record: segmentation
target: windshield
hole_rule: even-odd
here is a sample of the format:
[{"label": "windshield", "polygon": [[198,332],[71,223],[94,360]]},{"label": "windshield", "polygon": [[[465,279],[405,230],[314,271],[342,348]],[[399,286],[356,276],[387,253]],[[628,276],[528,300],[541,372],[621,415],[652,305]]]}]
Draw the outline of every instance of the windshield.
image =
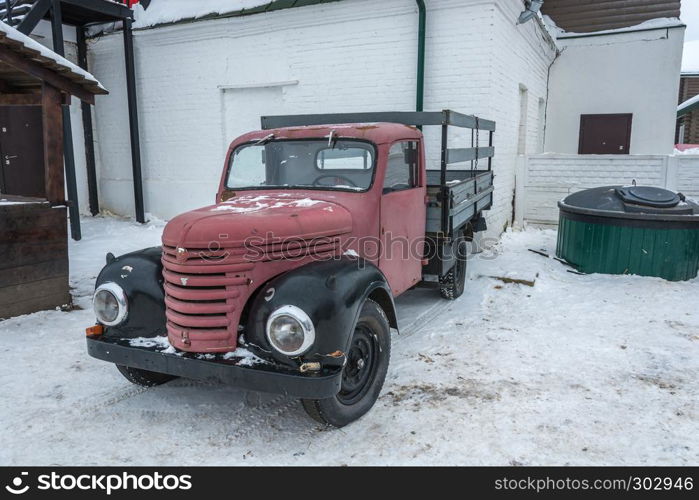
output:
[{"label": "windshield", "polygon": [[375,147],[369,143],[355,140],[337,140],[330,143],[326,140],[303,140],[271,141],[264,143],[250,143],[239,146],[231,156],[226,185],[228,189],[285,187],[290,188],[342,189],[361,191],[367,190],[372,184],[375,160]]}]

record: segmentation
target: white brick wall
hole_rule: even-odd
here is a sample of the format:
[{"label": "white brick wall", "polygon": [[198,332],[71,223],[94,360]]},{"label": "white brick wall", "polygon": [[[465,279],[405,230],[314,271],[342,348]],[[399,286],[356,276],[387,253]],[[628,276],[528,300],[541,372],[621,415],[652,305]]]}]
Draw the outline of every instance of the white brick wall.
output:
[{"label": "white brick wall", "polygon": [[[414,0],[346,0],[336,3],[298,8],[245,17],[215,20],[137,31],[135,37],[146,211],[166,219],[181,212],[213,201],[227,144],[239,134],[256,125],[261,114],[394,110],[414,110],[417,34],[417,9]],[[516,27],[515,21],[522,8],[522,0],[428,0],[426,89],[425,110],[450,108],[496,120],[496,204],[488,216],[492,231],[497,234],[511,217],[519,109],[519,85],[525,85],[529,91],[528,150],[536,150],[539,117],[538,100],[546,97],[547,70],[555,54],[535,21]],[[112,93],[97,99],[95,120],[101,207],[126,215],[133,214],[133,200],[121,34],[111,34],[90,42],[91,70]],[[437,133],[427,133],[432,159],[438,156]],[[267,87],[282,81],[288,85]]]}]

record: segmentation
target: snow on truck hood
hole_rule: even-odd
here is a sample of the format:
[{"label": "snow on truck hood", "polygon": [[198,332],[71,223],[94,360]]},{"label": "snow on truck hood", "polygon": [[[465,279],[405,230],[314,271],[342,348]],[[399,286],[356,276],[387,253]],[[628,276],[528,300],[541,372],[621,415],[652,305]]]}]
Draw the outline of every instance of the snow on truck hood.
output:
[{"label": "snow on truck hood", "polygon": [[246,195],[237,197],[221,203],[184,213],[171,220],[166,226],[163,233],[163,244],[176,247],[207,248],[214,242],[221,247],[234,247],[243,246],[246,240],[253,238],[257,241],[261,238],[265,241],[276,239],[308,239],[339,235],[352,232],[352,217],[344,207],[332,202],[284,194],[280,195]]}]

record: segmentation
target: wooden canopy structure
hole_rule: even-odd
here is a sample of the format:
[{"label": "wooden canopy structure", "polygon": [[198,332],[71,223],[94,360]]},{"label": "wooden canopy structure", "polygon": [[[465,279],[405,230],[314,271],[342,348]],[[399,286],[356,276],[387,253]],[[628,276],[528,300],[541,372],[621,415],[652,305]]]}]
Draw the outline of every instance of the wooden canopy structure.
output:
[{"label": "wooden canopy structure", "polygon": [[[74,95],[85,102],[94,104],[94,95],[108,93],[96,79],[73,64],[3,23],[0,30],[0,106],[41,106],[44,160],[45,198],[52,204],[66,204],[64,190],[63,147],[63,115],[62,106],[70,104],[70,96]],[[22,195],[27,193],[9,193]]]},{"label": "wooden canopy structure", "polygon": [[72,95],[88,103],[94,103],[95,95],[108,93],[97,80],[88,73],[4,23],[0,22],[0,285],[0,319],[50,308],[70,306],[66,201],[64,183],[63,116]]},{"label": "wooden canopy structure", "polygon": [[[145,222],[136,86],[132,23],[134,14],[128,6],[135,2],[127,0],[0,0],[0,18],[22,34],[29,35],[43,19],[51,23],[53,49],[58,54],[64,56],[64,29],[75,29],[78,53],[78,64],[83,70],[88,71],[87,42],[88,29],[93,26],[111,22],[123,27],[125,74],[133,179],[134,202],[136,219],[140,222]],[[75,159],[71,119],[68,109],[64,107],[63,118],[64,155],[67,195],[69,202],[71,234],[76,241],[81,238]],[[93,216],[99,213],[99,204],[91,106],[88,101],[82,101],[82,120],[85,152],[89,209]],[[140,0],[145,8],[150,0]]]}]

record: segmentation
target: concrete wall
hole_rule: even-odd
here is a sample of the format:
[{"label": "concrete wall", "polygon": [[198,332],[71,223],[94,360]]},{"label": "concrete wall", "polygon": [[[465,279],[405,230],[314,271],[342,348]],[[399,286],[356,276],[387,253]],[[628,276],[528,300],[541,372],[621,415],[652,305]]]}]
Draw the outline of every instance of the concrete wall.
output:
[{"label": "concrete wall", "polygon": [[[347,0],[336,3],[298,8],[244,17],[214,20],[136,31],[135,40],[144,171],[146,211],[163,219],[213,201],[227,145],[238,135],[259,125],[260,114],[307,113],[414,109],[417,35],[417,9],[413,0]],[[542,126],[541,100],[545,99],[548,68],[556,51],[535,21],[516,27],[515,21],[522,8],[522,0],[428,0],[426,89],[425,110],[449,108],[497,120],[495,208],[488,214],[490,226],[498,233],[511,218],[520,110],[520,88],[527,88],[525,142],[528,151],[539,151]],[[117,33],[90,41],[90,68],[112,94],[98,98],[95,121],[101,206],[124,216],[134,214],[121,34]],[[428,147],[432,161],[438,156],[437,134],[430,132]]]},{"label": "concrete wall", "polygon": [[699,199],[699,156],[691,155],[572,155],[545,154],[519,157],[518,165],[516,207],[516,220],[521,225],[524,221],[541,224],[558,224],[558,211],[557,202],[573,192],[595,187],[614,185],[631,185],[634,181],[639,185],[658,186],[680,192],[694,199]]},{"label": "concrete wall", "polygon": [[674,172],[671,171],[669,176],[668,187],[676,190],[695,200],[699,200],[699,156],[691,155],[678,155]]},{"label": "concrete wall", "polygon": [[549,152],[574,154],[578,152],[580,121],[580,114],[617,113],[633,113],[630,154],[669,154],[673,150],[677,100],[684,33],[684,27],[574,38],[557,38],[561,53],[551,69],[545,150]]}]

